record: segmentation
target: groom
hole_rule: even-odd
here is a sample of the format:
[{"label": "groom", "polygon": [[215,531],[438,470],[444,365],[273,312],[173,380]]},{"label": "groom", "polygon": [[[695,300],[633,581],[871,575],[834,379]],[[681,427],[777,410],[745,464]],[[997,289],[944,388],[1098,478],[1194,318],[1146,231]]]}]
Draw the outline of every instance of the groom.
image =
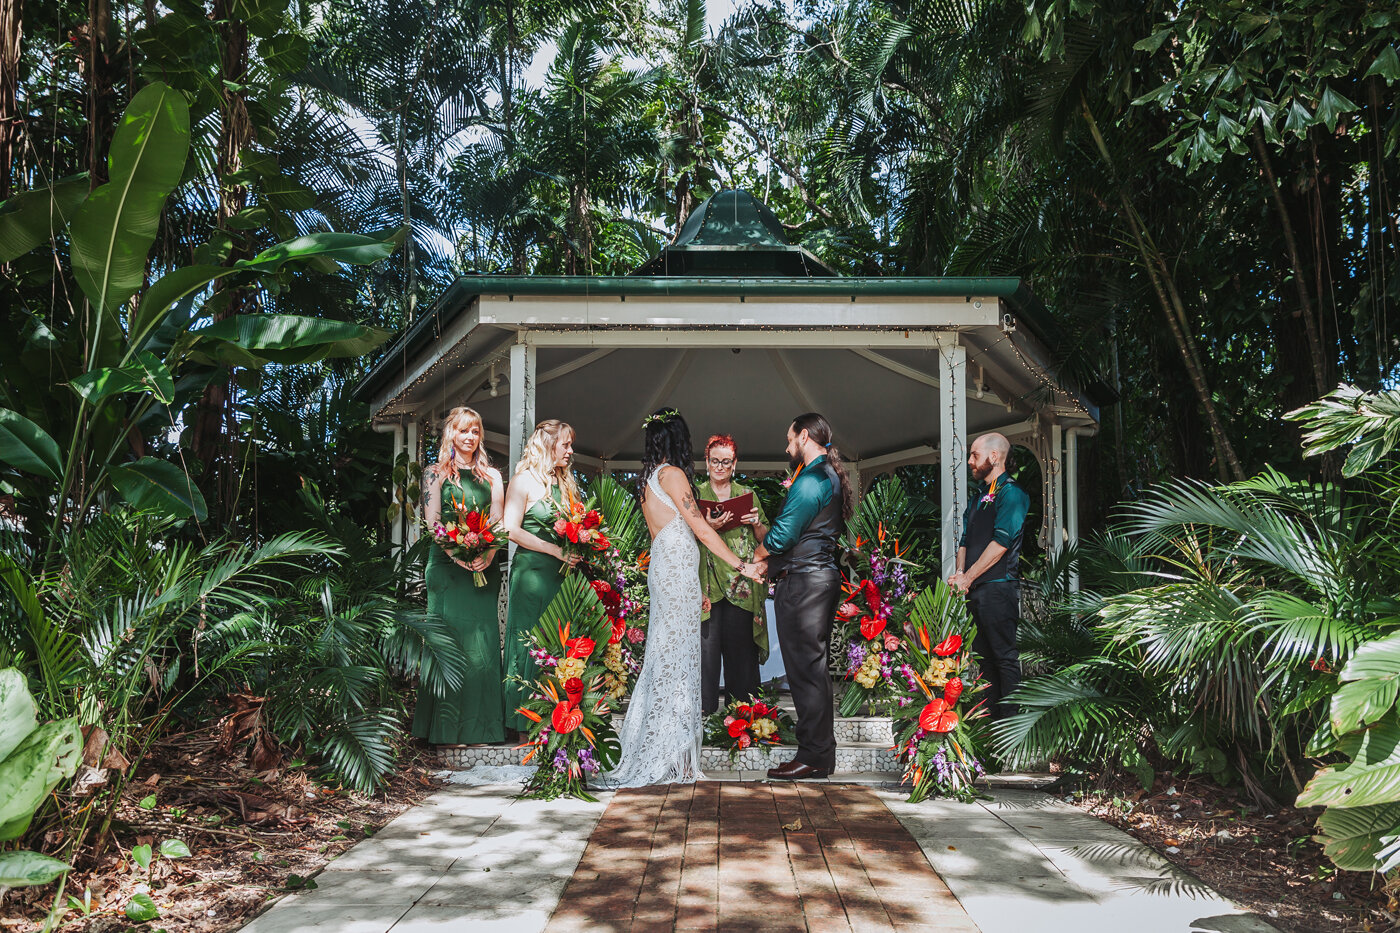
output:
[{"label": "groom", "polygon": [[794,759],[767,771],[769,778],[787,780],[827,777],[835,767],[833,689],[828,669],[830,636],[841,591],[835,544],[851,512],[851,490],[838,453],[832,446],[832,428],[820,414],[810,413],[797,417],[787,431],[787,450],[794,473],[784,507],[754,555],[775,585],[776,628],[797,715],[796,734],[799,749]]}]

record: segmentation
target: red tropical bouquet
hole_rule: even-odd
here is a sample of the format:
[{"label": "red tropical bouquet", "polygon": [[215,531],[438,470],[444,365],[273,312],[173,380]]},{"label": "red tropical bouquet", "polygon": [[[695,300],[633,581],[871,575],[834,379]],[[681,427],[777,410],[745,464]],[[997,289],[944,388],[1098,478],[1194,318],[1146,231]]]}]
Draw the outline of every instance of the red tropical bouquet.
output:
[{"label": "red tropical bouquet", "polygon": [[708,718],[706,724],[706,742],[710,745],[728,749],[731,762],[735,759],[739,751],[757,745],[766,751],[773,746],[796,743],[793,720],[786,712],[772,703],[761,700],[737,700]]},{"label": "red tropical bouquet", "polygon": [[[557,511],[553,528],[561,540],[561,550],[565,555],[578,554],[585,563],[592,563],[612,549],[611,537],[600,510],[581,503],[571,501],[560,506]],[[566,562],[560,572],[566,572],[569,566]]]},{"label": "red tropical bouquet", "polygon": [[[480,509],[469,509],[460,501],[454,499],[444,512],[452,516],[446,521],[433,522],[429,529],[435,542],[451,557],[466,563],[470,563],[494,550],[505,546],[508,534],[501,523],[491,521],[489,513]],[[473,571],[473,579],[477,588],[486,585],[487,579],[482,571]]]}]

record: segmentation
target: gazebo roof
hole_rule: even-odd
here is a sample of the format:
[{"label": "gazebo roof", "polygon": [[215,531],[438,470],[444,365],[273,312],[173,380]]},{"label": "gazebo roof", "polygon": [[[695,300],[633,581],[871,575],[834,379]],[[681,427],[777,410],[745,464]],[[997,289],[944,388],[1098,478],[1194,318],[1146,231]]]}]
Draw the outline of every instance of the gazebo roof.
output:
[{"label": "gazebo roof", "polygon": [[677,237],[655,257],[634,271],[632,276],[677,276],[694,275],[791,277],[836,276],[836,272],[808,251],[790,242],[779,219],[767,206],[743,189],[725,189],[708,198],[690,214]]}]

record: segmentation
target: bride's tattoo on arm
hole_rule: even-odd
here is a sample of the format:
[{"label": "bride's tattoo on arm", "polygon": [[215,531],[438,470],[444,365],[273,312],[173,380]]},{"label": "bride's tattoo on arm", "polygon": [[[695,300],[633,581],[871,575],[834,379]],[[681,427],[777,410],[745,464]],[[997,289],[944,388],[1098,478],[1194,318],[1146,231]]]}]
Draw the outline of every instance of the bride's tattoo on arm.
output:
[{"label": "bride's tattoo on arm", "polygon": [[695,515],[700,517],[700,513],[693,499],[690,495],[683,496],[682,504],[683,508]]}]

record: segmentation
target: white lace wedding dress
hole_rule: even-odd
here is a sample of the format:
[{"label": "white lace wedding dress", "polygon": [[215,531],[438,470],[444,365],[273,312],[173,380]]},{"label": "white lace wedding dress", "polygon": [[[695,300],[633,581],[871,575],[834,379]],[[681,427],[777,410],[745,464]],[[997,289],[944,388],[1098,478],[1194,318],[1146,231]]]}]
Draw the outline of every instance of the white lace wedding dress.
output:
[{"label": "white lace wedding dress", "polygon": [[621,755],[617,768],[605,774],[599,783],[606,787],[634,787],[659,784],[690,783],[703,778],[698,764],[703,733],[700,674],[701,664],[700,620],[702,597],[699,578],[699,546],[694,534],[659,483],[657,471],[649,477],[646,489],[675,514],[653,539],[648,577],[650,607],[645,658],[620,731]]}]

